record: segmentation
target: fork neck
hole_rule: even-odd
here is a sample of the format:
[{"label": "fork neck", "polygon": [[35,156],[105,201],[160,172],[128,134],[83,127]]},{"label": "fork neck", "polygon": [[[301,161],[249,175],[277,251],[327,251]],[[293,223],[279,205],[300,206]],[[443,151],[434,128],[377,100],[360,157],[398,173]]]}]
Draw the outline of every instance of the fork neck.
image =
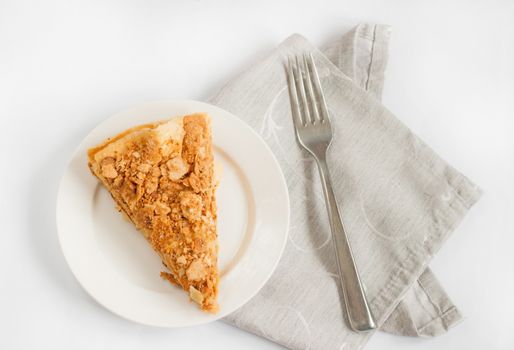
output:
[{"label": "fork neck", "polygon": [[315,159],[318,164],[322,163],[326,163],[327,151],[327,146],[325,145],[317,145],[317,146],[309,148],[309,151]]}]

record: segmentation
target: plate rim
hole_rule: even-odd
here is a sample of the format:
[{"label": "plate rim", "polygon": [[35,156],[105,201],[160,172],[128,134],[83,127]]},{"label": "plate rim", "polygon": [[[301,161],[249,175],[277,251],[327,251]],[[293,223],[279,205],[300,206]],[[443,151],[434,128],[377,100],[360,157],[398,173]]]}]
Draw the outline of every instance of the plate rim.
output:
[{"label": "plate rim", "polygon": [[[269,280],[275,271],[283,255],[289,235],[291,217],[291,212],[289,191],[285,177],[281,167],[274,153],[261,135],[243,120],[232,113],[222,108],[206,102],[189,99],[160,99],[148,101],[130,106],[115,113],[109,115],[98,123],[83,136],[68,159],[60,177],[55,204],[56,211],[55,213],[56,227],[59,244],[60,249],[63,255],[67,265],[75,279],[86,293],[101,306],[116,315],[124,319],[143,325],[162,328],[175,328],[192,327],[210,323],[227,316],[236,311],[253,299]],[[277,169],[281,186],[284,190],[285,208],[286,212],[285,223],[285,230],[279,251],[275,261],[258,287],[253,290],[242,302],[227,313],[220,312],[207,319],[198,321],[191,324],[177,325],[164,324],[155,322],[148,322],[148,320],[141,320],[119,312],[116,308],[111,308],[108,304],[101,301],[85,284],[78,276],[72,265],[63,245],[62,239],[63,231],[61,220],[61,212],[60,208],[63,195],[65,179],[68,173],[72,162],[83,147],[86,140],[89,136],[102,127],[104,123],[113,118],[131,111],[149,106],[163,103],[180,104],[193,104],[199,106],[205,106],[209,109],[219,110],[223,114],[227,115],[238,122],[240,126],[246,129],[258,139],[263,148]]]}]

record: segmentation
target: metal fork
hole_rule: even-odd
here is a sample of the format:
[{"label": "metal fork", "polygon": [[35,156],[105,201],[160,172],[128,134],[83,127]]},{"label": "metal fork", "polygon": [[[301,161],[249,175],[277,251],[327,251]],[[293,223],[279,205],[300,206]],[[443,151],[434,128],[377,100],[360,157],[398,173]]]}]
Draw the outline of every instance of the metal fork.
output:
[{"label": "metal fork", "polygon": [[301,57],[289,58],[287,70],[288,71],[289,91],[296,136],[300,144],[313,156],[317,163],[323,188],[334,246],[344,299],[350,327],[356,331],[365,331],[375,329],[376,325],[373,316],[369,307],[341,218],[335,196],[333,191],[326,159],[327,151],[333,138],[329,115],[318,74],[311,54],[305,54]]}]

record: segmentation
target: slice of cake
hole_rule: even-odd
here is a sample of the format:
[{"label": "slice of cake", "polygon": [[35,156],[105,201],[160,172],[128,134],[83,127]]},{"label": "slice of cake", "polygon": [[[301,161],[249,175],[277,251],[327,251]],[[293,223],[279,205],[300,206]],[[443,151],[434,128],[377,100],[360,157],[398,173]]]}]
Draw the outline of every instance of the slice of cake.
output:
[{"label": "slice of cake", "polygon": [[217,244],[215,191],[218,183],[215,177],[211,142],[210,119],[208,115],[199,113],[134,127],[88,150],[89,166],[92,172],[104,185],[117,203],[118,210],[124,212],[159,255],[168,270],[160,275],[185,290],[191,299],[205,311],[214,312],[218,310],[217,297],[219,277],[217,262],[218,248]]}]

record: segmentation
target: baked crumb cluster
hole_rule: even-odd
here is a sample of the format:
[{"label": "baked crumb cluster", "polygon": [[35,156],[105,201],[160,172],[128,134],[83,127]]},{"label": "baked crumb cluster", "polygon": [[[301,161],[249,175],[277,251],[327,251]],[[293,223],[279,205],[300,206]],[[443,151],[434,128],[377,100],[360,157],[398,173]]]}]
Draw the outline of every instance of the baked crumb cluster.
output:
[{"label": "baked crumb cluster", "polygon": [[163,138],[153,129],[139,131],[140,135],[125,142],[122,150],[116,151],[100,160],[92,161],[95,155],[90,153],[90,168],[105,184],[116,201],[120,210],[124,212],[142,233],[162,259],[169,272],[162,272],[161,276],[188,291],[190,298],[201,306],[204,311],[216,312],[218,308],[216,299],[218,285],[216,215],[216,206],[214,194],[216,187],[214,176],[210,129],[207,117],[201,113],[183,117],[183,139]]}]

